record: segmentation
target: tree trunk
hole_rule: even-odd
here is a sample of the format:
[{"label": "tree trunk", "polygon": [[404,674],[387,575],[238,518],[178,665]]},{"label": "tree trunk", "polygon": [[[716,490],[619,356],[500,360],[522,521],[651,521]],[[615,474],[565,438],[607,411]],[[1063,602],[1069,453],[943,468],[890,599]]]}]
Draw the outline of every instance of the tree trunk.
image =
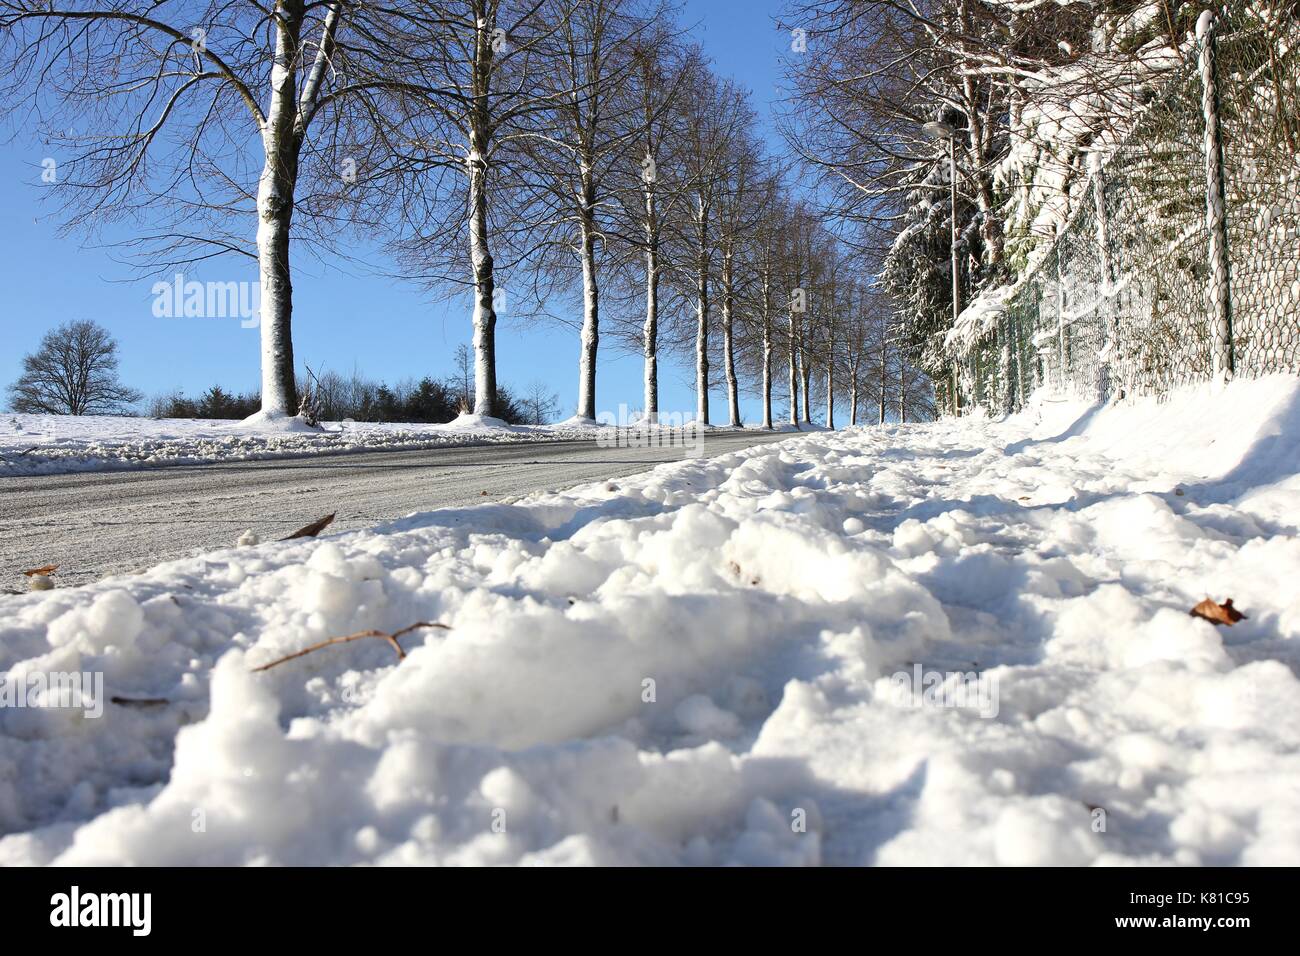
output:
[{"label": "tree trunk", "polygon": [[655,197],[652,180],[647,182],[645,191],[646,289],[646,315],[643,332],[644,376],[644,408],[643,413],[648,424],[658,424],[658,394],[657,361],[659,267],[658,257],[659,245]]},{"label": "tree trunk", "polygon": [[737,427],[741,426],[738,393],[738,381],[735,367],[733,325],[733,277],[731,253],[728,249],[724,256],[723,265],[723,286],[722,321],[724,340],[724,369],[727,387],[730,427]]},{"label": "tree trunk", "polygon": [[906,411],[906,376],[905,369],[900,356],[899,383],[899,422],[902,424],[907,422]]},{"label": "tree trunk", "polygon": [[797,428],[799,424],[799,396],[797,383],[798,379],[798,358],[797,343],[798,337],[796,313],[792,310],[790,314],[787,346],[789,407],[789,422]]},{"label": "tree trunk", "polygon": [[487,166],[491,135],[489,104],[493,50],[493,23],[481,16],[477,21],[473,65],[473,101],[469,110],[470,154],[465,158],[469,182],[468,201],[470,256],[474,282],[473,343],[475,354],[475,379],[474,414],[494,416],[497,390],[495,354],[495,286],[494,263],[490,250],[490,231],[488,217]]},{"label": "tree trunk", "polygon": [[477,152],[467,159],[469,181],[470,252],[474,283],[473,340],[475,355],[475,375],[474,414],[489,416],[494,415],[496,394],[495,351],[494,266],[488,243],[489,229],[487,216],[486,173],[485,162]]},{"label": "tree trunk", "polygon": [[696,350],[697,421],[703,425],[709,424],[709,373],[708,350],[708,320],[709,312],[707,262],[702,256],[697,263],[697,325]]},{"label": "tree trunk", "polygon": [[762,338],[763,360],[762,379],[763,401],[763,428],[769,431],[773,429],[772,408],[772,355],[773,351],[770,288],[770,274],[765,271],[762,277]]},{"label": "tree trunk", "polygon": [[854,348],[855,357],[851,363],[849,371],[850,377],[850,392],[849,396],[850,416],[850,425],[855,427],[858,423],[859,383],[861,356],[861,349]]},{"label": "tree trunk", "polygon": [[296,414],[297,406],[292,339],[292,288],[289,257],[289,246],[299,155],[299,141],[293,131],[298,115],[296,72],[304,10],[301,0],[286,0],[279,8],[275,22],[276,44],[271,73],[271,97],[262,137],[265,157],[257,195],[258,228],[256,237],[261,289],[261,407],[264,412]]},{"label": "tree trunk", "polygon": [[879,402],[879,424],[883,425],[886,420],[887,384],[887,355],[882,353],[878,396]]},{"label": "tree trunk", "polygon": [[594,189],[588,180],[583,186],[583,213],[580,224],[581,259],[583,282],[583,322],[581,332],[580,376],[577,413],[579,417],[595,420],[596,414],[596,374],[599,333],[599,292],[595,258]]},{"label": "tree trunk", "polygon": [[658,319],[658,296],[659,274],[657,255],[657,244],[653,243],[648,246],[646,253],[646,317],[643,332],[644,366],[644,412],[646,423],[655,424],[658,420],[657,343]]},{"label": "tree trunk", "polygon": [[809,364],[806,348],[801,342],[799,351],[800,355],[800,372],[803,407],[803,421],[810,424],[811,368]]},{"label": "tree trunk", "polygon": [[828,360],[826,372],[826,394],[827,400],[826,423],[827,427],[833,430],[835,428],[834,413],[834,389],[833,362]]}]

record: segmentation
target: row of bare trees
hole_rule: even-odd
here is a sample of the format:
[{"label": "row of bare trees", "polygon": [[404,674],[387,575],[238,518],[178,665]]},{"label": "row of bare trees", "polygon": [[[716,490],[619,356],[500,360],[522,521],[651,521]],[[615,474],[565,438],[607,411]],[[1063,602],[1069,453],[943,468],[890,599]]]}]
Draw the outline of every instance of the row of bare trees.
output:
[{"label": "row of bare trees", "polygon": [[[693,360],[699,420],[711,421],[710,388],[725,389],[728,423],[740,424],[742,390],[760,396],[766,426],[782,401],[790,422],[808,421],[818,406],[832,422],[837,403],[855,422],[869,394],[896,404],[898,414],[925,414],[926,392],[903,350],[906,327],[871,280],[872,262],[830,232],[814,209],[791,198],[788,170],[765,152],[747,92],[714,73],[701,50],[682,38],[679,13],[663,0],[418,0],[396,5],[342,0],[0,0],[0,56],[9,95],[60,159],[57,186],[69,226],[89,229],[113,220],[130,223],[132,251],[145,268],[176,268],[227,255],[255,260],[260,279],[262,412],[293,415],[298,403],[293,351],[293,255],[340,256],[359,239],[382,243],[397,272],[443,295],[472,296],[474,413],[494,413],[498,313],[577,325],[578,417],[596,418],[598,353],[603,341],[642,352],[645,368],[644,415],[658,419],[660,355],[666,350]],[[576,323],[556,303],[576,302]]]}]

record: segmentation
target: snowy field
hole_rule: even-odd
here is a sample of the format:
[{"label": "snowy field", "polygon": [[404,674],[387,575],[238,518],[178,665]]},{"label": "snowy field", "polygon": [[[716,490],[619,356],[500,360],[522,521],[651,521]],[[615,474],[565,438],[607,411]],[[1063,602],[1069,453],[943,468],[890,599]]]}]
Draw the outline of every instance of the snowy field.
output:
[{"label": "snowy field", "polygon": [[[0,599],[0,665],[14,687],[47,673],[103,673],[103,692],[80,708],[2,707],[0,723],[0,864],[639,863],[726,864],[1300,864],[1300,386],[1278,377],[1104,410],[1046,402],[1005,423],[976,420],[822,433],[519,502],[431,512],[368,531],[222,552],[90,586]],[[325,647],[258,673],[252,670],[319,641],[372,628],[392,633],[420,621],[446,624],[402,635],[403,659],[379,637]],[[1220,629],[1187,613],[1204,598],[1231,598],[1248,619]],[[953,675],[935,694],[930,675]]]}]

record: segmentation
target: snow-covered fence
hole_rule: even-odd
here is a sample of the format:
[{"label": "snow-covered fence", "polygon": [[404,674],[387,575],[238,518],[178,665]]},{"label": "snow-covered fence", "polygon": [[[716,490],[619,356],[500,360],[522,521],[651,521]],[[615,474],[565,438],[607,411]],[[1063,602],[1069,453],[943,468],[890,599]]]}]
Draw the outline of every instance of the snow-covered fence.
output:
[{"label": "snow-covered fence", "polygon": [[1008,288],[985,294],[969,308],[949,341],[959,365],[963,409],[981,406],[996,414],[1016,410],[1037,387],[1100,401],[1162,392],[1195,381],[1287,371],[1300,374],[1300,40],[1293,21],[1263,22],[1235,10],[1217,25],[1203,19],[1190,60],[1151,101],[1132,133],[1103,161],[1094,161],[1086,190],[1050,250]]}]

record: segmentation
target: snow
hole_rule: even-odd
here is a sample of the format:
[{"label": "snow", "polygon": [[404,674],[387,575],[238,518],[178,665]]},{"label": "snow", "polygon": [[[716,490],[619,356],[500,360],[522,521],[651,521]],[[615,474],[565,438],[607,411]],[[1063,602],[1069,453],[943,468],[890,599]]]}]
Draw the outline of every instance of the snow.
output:
[{"label": "snow", "polygon": [[[0,414],[0,477],[136,469],[164,466],[275,459],[366,451],[399,451],[508,442],[593,440],[607,422],[574,417],[559,423],[540,426],[511,425],[495,417],[463,413],[451,422],[440,424],[329,422],[309,427],[299,417],[261,412],[243,420],[152,419],[143,417]],[[772,431],[821,431],[825,426],[805,423],[799,429],[778,422]],[[735,431],[726,427],[710,426],[711,431]]]},{"label": "snow", "polygon": [[[1278,376],[1100,409],[1038,397],[1021,415],[814,433],[706,460],[666,464],[641,475],[501,504],[428,512],[367,531],[241,548],[87,586],[0,599],[0,665],[11,677],[43,671],[103,672],[106,694],[145,703],[110,703],[99,720],[48,707],[0,710],[0,864],[948,864],[1300,864],[1300,537],[1300,382]],[[324,639],[373,627],[390,632],[420,621],[448,624],[404,636],[405,660],[381,639],[331,646],[257,674],[250,670]],[[1187,614],[1203,597],[1232,598],[1248,619],[1222,630]],[[943,705],[970,680],[996,692],[995,708]],[[898,693],[913,673],[944,675],[932,700]]]},{"label": "snow", "polygon": [[237,428],[261,434],[276,433],[301,434],[316,434],[323,431],[322,426],[309,424],[302,416],[292,416],[282,411],[268,410],[261,410],[238,423]]},{"label": "snow", "polygon": [[466,414],[447,424],[419,424],[336,422],[314,427],[283,413],[259,413],[243,421],[166,419],[108,416],[0,415],[0,476],[133,469],[169,465],[270,459],[371,450],[408,450],[492,442],[592,438],[592,429],[563,426],[510,426],[498,419]]}]

